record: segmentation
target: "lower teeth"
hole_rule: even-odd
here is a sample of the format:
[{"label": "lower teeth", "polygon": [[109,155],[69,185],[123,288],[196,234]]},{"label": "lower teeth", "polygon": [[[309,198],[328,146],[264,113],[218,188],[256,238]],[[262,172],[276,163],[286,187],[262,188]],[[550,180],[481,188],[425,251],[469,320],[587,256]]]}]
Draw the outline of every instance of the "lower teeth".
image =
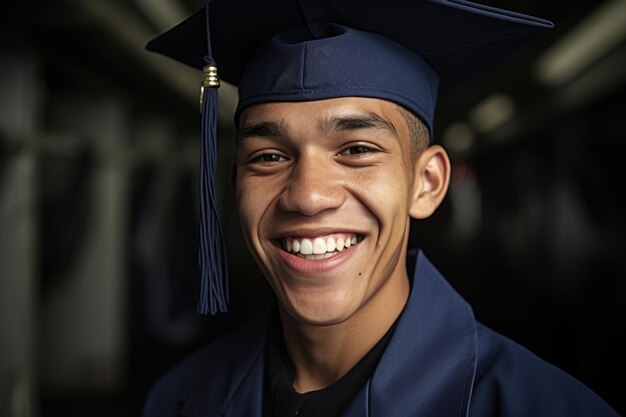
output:
[{"label": "lower teeth", "polygon": [[338,253],[338,251],[333,251],[335,252],[328,252],[324,254],[315,254],[305,255],[300,253],[296,253],[295,255],[301,258],[309,260],[315,260],[327,258],[331,257]]}]

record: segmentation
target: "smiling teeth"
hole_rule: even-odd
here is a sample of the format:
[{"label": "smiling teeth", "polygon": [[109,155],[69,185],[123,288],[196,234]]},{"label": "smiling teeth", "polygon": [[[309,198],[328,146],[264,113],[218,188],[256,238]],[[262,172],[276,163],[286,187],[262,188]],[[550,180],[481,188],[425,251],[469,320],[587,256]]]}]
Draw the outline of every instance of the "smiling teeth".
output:
[{"label": "smiling teeth", "polygon": [[313,253],[316,254],[323,254],[327,252],[326,248],[327,244],[325,240],[321,238],[316,238],[313,242]]},{"label": "smiling teeth", "polygon": [[343,234],[325,238],[320,237],[311,239],[309,238],[296,239],[290,238],[284,238],[282,241],[282,248],[291,253],[299,255],[305,255],[307,259],[321,259],[328,256],[333,253],[342,251],[358,243],[359,239],[356,234]]},{"label": "smiling teeth", "polygon": [[300,253],[305,255],[309,255],[313,253],[313,243],[308,239],[302,239],[301,243],[300,244]]}]

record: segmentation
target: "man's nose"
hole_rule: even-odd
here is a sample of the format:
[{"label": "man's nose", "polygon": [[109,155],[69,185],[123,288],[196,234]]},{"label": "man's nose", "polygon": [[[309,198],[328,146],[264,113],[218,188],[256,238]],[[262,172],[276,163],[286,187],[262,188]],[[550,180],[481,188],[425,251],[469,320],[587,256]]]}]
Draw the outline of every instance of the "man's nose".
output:
[{"label": "man's nose", "polygon": [[284,211],[295,212],[309,216],[315,215],[325,210],[338,208],[343,204],[346,198],[345,190],[342,184],[343,180],[334,166],[333,161],[318,155],[305,155],[300,157],[279,200],[279,208]]}]

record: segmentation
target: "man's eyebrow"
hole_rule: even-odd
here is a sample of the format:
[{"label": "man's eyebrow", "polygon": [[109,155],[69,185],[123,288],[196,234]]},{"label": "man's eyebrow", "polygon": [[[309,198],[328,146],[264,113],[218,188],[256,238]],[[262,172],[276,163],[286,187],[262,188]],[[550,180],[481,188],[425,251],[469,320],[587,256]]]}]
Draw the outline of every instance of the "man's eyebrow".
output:
[{"label": "man's eyebrow", "polygon": [[393,123],[374,112],[360,112],[358,113],[343,115],[333,115],[321,119],[318,123],[319,129],[327,135],[333,132],[337,132],[364,129],[373,129],[385,131],[398,139],[398,133]]},{"label": "man's eyebrow", "polygon": [[252,123],[243,123],[239,128],[236,135],[236,141],[238,142],[247,137],[255,136],[264,137],[283,137],[288,136],[288,130],[284,123],[280,123],[271,121],[264,121],[266,122]]}]

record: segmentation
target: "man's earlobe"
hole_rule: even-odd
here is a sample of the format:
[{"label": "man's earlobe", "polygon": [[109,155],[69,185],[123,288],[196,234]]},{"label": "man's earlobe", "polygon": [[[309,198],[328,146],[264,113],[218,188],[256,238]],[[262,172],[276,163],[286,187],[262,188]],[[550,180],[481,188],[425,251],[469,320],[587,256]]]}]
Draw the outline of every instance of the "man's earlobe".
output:
[{"label": "man's earlobe", "polygon": [[450,162],[446,152],[440,145],[433,145],[424,150],[420,155],[415,163],[415,174],[412,198],[411,204],[409,208],[409,214],[412,218],[419,219],[423,219],[431,216],[443,200],[447,192],[450,178]]}]

